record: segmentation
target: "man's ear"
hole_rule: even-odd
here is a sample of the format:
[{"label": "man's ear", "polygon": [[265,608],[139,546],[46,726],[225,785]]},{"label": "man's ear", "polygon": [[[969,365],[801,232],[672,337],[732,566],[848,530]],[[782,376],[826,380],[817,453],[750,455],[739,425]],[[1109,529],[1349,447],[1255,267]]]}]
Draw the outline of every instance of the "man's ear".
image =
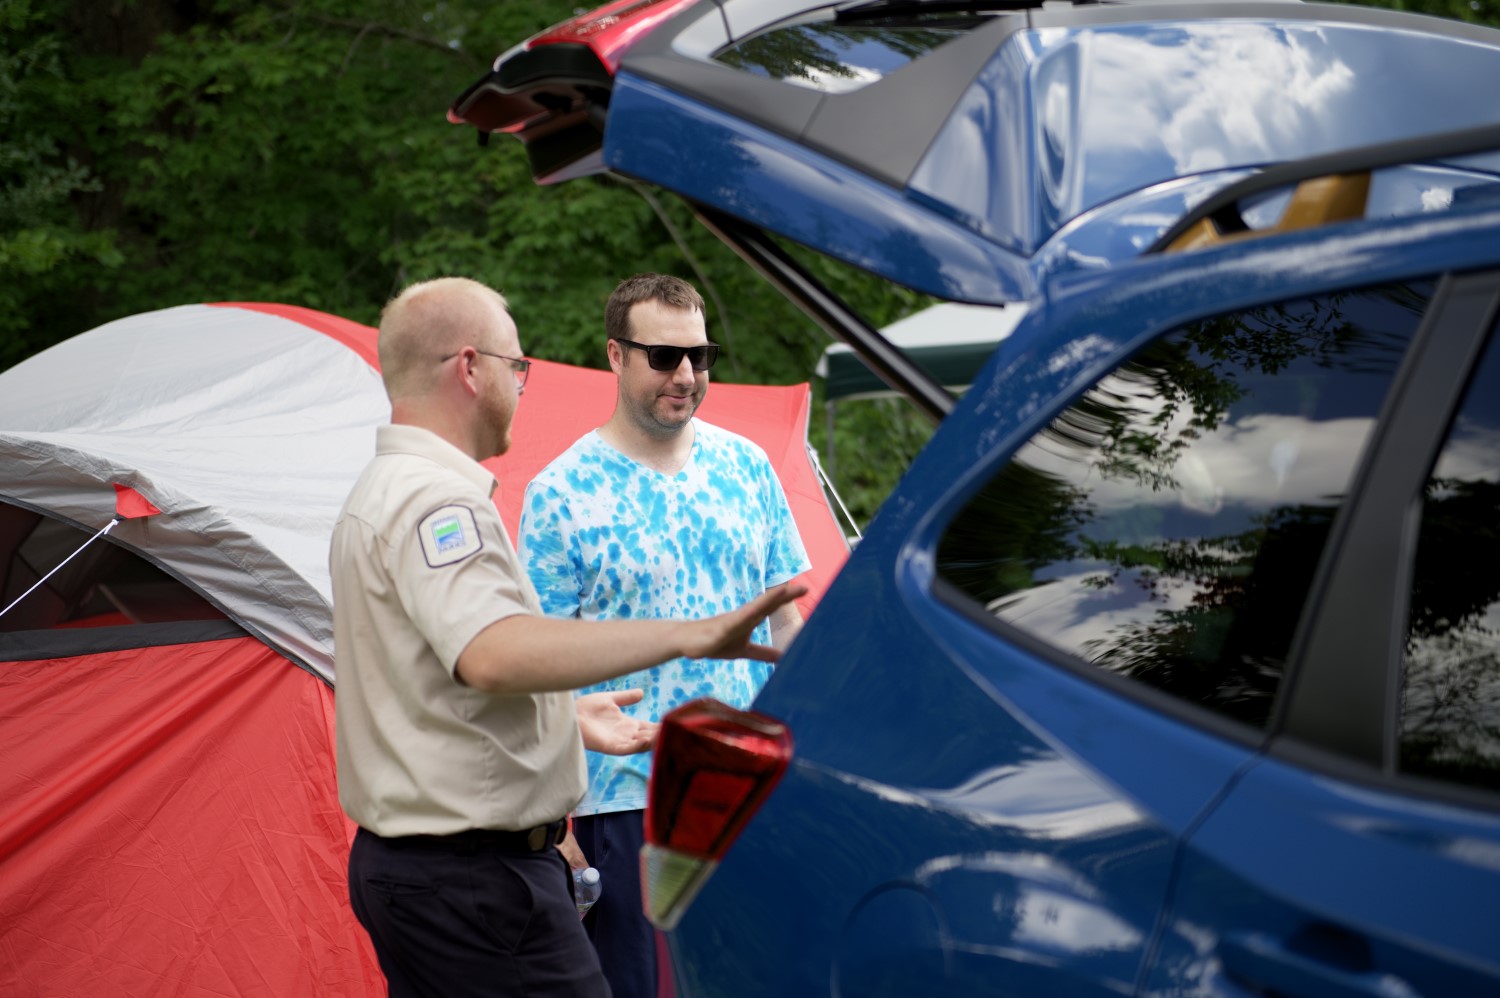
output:
[{"label": "man's ear", "polygon": [[478,356],[477,352],[471,347],[466,347],[461,350],[458,358],[457,375],[464,389],[472,396],[477,396],[479,392],[479,387],[477,383],[476,371]]},{"label": "man's ear", "polygon": [[621,375],[624,362],[625,349],[615,339],[609,339],[606,344],[607,356],[611,369],[616,376]]}]

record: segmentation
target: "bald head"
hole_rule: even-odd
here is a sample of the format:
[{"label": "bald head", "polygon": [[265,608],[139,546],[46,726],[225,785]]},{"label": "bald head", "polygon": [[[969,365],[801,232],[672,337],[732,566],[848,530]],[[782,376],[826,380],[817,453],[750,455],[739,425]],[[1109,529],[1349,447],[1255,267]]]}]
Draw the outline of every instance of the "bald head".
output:
[{"label": "bald head", "polygon": [[393,402],[430,394],[437,386],[441,370],[440,359],[451,355],[465,346],[505,353],[519,353],[514,347],[514,328],[504,296],[492,289],[468,278],[446,277],[410,285],[386,305],[380,319],[378,342],[379,359],[386,390]]}]

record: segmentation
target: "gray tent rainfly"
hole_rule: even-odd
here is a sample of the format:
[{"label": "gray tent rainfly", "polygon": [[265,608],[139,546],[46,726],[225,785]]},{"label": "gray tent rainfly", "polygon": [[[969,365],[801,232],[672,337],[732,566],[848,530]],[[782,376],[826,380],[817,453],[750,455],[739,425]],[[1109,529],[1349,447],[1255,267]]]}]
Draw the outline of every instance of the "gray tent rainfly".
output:
[{"label": "gray tent rainfly", "polygon": [[[188,580],[231,619],[303,667],[331,682],[333,673],[327,546],[336,513],[373,447],[375,428],[389,419],[389,406],[377,371],[347,344],[291,319],[245,308],[188,305],[122,319],[65,341],[5,372],[0,379],[0,461],[6,469],[0,492],[8,503],[46,512],[92,533],[108,523],[116,505],[111,483],[131,487],[162,511],[162,515],[122,522],[111,534],[113,542],[135,552],[176,578]],[[267,474],[267,455],[274,455],[274,474]]]}]

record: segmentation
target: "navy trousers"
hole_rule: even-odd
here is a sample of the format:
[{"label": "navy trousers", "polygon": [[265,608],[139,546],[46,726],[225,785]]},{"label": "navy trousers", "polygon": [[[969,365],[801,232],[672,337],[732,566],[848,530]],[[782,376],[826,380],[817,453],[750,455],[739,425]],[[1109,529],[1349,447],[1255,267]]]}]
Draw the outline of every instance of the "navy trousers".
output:
[{"label": "navy trousers", "polygon": [[572,897],[572,878],[560,853],[550,845],[539,851],[460,850],[439,840],[383,839],[362,829],[356,835],[349,859],[350,897],[356,917],[370,935],[392,998],[459,998],[487,996],[563,996],[583,998],[608,998],[610,992],[593,949],[582,929]]},{"label": "navy trousers", "polygon": [[582,921],[615,998],[658,998],[658,957],[655,930],[645,916],[642,905],[639,856],[644,837],[643,810],[634,810],[573,818],[573,832],[586,858],[601,874],[601,896]]}]

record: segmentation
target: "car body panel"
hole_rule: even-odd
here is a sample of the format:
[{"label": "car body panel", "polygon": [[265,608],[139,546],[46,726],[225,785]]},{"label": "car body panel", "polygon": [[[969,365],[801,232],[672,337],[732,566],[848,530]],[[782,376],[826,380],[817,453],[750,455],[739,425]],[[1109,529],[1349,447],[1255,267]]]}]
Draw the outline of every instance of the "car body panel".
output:
[{"label": "car body panel", "polygon": [[[974,240],[962,226],[905,198],[888,187],[771,132],[741,123],[723,112],[622,72],[613,92],[604,156],[611,169],[661,185],[687,198],[796,239],[814,242],[825,252],[862,268],[887,275],[928,294],[980,303],[1013,301],[1032,295],[1032,283],[1024,262],[995,244]],[[630,142],[609,143],[608,135],[629,134]]]},{"label": "car body panel", "polygon": [[[1449,23],[1343,7],[1274,3],[1132,5],[1133,23],[1115,23],[1119,12],[1107,9],[1005,16],[852,93],[821,93],[704,60],[700,43],[684,58],[667,31],[625,56],[611,101],[602,154],[606,166],[903,284],[941,297],[980,303],[1020,300],[1040,277],[1021,278],[1022,260],[1036,268],[1059,258],[1043,248],[1069,221],[1128,194],[1189,176],[1212,175],[1222,184],[1243,168],[1492,122],[1492,109],[1471,95],[1500,90],[1500,49]],[[1132,244],[1104,243],[1090,248],[1114,261],[1133,256]],[[943,234],[951,221],[984,237],[966,246]],[[725,38],[719,19],[695,8],[692,23]],[[921,149],[920,160],[892,162],[884,149]],[[999,277],[974,273],[977,252]],[[951,64],[947,76],[937,77],[927,67]],[[855,149],[857,135],[870,137],[871,149]],[[960,88],[953,74],[977,74]]]},{"label": "car body panel", "polygon": [[[741,838],[671,938],[684,994],[759,993],[909,994],[951,988],[982,994],[1106,994],[1130,990],[1141,968],[1169,878],[1174,842],[1250,752],[1165,724],[1147,711],[1120,711],[1089,682],[1039,667],[1024,654],[993,658],[976,678],[969,654],[946,654],[926,643],[932,633],[901,614],[866,615],[863,630],[902,669],[882,670],[880,683],[845,682],[831,702],[849,723],[892,736],[855,742],[825,722],[829,709],[777,699],[777,709],[805,733],[791,767],[750,830]],[[1149,813],[1099,775],[1107,758],[1119,773],[1138,767],[1173,771]],[[934,630],[959,645],[994,644],[973,622],[934,607]],[[801,653],[834,666],[852,662],[847,640],[829,632]],[[770,871],[793,871],[797,879],[765,890]],[[930,737],[934,727],[950,733],[938,743]]]},{"label": "car body panel", "polygon": [[[1162,901],[1181,842],[1215,829],[1261,828],[1273,842],[1250,867],[1255,877],[1305,837],[1290,801],[1274,821],[1216,807],[1223,794],[1235,800],[1265,772],[1263,739],[1053,651],[963,605],[934,579],[933,551],[943,527],[981,483],[1078,391],[1164,329],[1228,309],[1500,262],[1500,210],[1346,224],[1179,258],[1152,256],[1105,272],[1064,274],[1044,288],[1045,302],[1007,338],[894,492],[754,706],[788,723],[798,744],[793,766],[670,938],[684,994],[910,994],[919,978],[938,988],[993,995],[1131,993],[1156,937],[1152,906]],[[1186,907],[1166,935],[1151,987],[1157,993],[1241,994],[1204,975],[1216,894],[1188,882]],[[1429,884],[1421,911],[1445,899],[1459,917],[1487,927],[1500,917],[1500,894],[1460,892],[1453,881]],[[1429,837],[1430,804],[1389,793],[1383,817],[1392,836]],[[1361,903],[1371,887],[1337,877],[1320,885],[1323,910]],[[1492,816],[1480,813],[1463,848],[1481,859],[1500,846]],[[1309,792],[1356,800],[1363,792],[1317,771],[1294,773]],[[1298,868],[1306,881],[1319,861],[1311,851]],[[1482,969],[1484,949],[1459,957]],[[1300,820],[1328,823],[1327,808]]]},{"label": "car body panel", "polygon": [[1495,931],[1500,911],[1500,814],[1429,801],[1354,781],[1341,781],[1268,757],[1247,772],[1186,844],[1168,927],[1143,994],[1206,994],[1240,996],[1270,986],[1290,994],[1477,995],[1500,993],[1500,954]]},{"label": "car body panel", "polygon": [[[1426,431],[1442,421],[1470,366],[1461,351],[1433,360],[1455,292],[1500,276],[1500,154],[1424,156],[1375,168],[1363,214],[1273,233],[1301,178],[1233,206],[1243,223],[1207,249],[1156,252],[1157,239],[1256,176],[1318,157],[1500,121],[1500,31],[1392,12],[1285,2],[1044,5],[1000,14],[903,64],[890,45],[832,87],[817,80],[817,58],[762,74],[728,66],[720,50],[793,25],[828,22],[829,4],[726,0],[682,12],[624,55],[607,100],[601,163],[611,171],[673,191],[808,313],[881,371],[882,351],[817,283],[747,250],[743,231],[780,236],[908,288],[962,303],[1025,302],[1025,313],[950,411],[892,493],[753,705],[790,728],[796,747],[789,769],[668,936],[681,996],[974,994],[1386,995],[1498,993],[1500,798],[1401,776],[1393,752],[1409,543],[1386,545],[1387,562],[1360,578],[1372,531],[1420,508],[1420,491],[1371,498],[1383,468],[1430,468],[1436,444],[1390,422],[1430,400]],[[939,573],[939,546],[953,522],[1027,443],[1108,374],[1187,323],[1318,298],[1402,290],[1412,281],[1437,290],[1397,302],[1411,326],[1387,350],[1354,446],[1321,552],[1306,557],[1307,598],[1286,614],[1295,630],[1264,726],[1235,720],[1064,651],[1058,637],[1007,621]],[[1353,628],[1378,633],[1368,662],[1335,646]],[[1469,301],[1473,340],[1497,310]],[[1338,693],[1362,716],[1347,736]]]}]

